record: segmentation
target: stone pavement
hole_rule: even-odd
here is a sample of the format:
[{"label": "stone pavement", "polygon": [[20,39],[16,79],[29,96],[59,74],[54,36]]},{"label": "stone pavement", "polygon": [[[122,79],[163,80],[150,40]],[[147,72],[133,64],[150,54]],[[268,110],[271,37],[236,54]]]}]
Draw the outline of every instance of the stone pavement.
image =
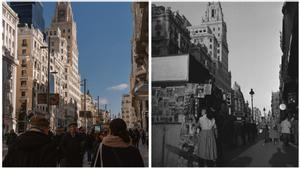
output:
[{"label": "stone pavement", "polygon": [[230,167],[297,167],[299,166],[298,155],[298,147],[294,145],[290,144],[290,146],[286,147],[280,142],[274,145],[274,144],[270,142],[265,144],[263,139],[254,144],[243,151],[238,155],[233,158],[228,162],[227,162],[225,166]]}]

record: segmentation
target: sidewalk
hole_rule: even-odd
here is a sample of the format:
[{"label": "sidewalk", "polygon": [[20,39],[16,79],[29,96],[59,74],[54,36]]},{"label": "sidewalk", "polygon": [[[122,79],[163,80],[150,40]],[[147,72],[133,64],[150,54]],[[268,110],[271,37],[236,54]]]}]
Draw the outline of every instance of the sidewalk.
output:
[{"label": "sidewalk", "polygon": [[226,164],[227,167],[298,167],[298,147],[291,145],[287,147],[283,146],[282,142],[280,142],[275,145],[271,142],[264,144],[264,140],[260,140],[254,144],[243,151],[235,157],[228,162]]}]

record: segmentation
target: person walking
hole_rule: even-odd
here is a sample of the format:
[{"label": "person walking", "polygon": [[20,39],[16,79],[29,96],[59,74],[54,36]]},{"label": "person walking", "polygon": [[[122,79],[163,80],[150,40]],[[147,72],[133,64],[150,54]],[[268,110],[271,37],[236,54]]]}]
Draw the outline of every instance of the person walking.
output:
[{"label": "person walking", "polygon": [[198,135],[198,140],[196,153],[200,158],[204,160],[204,166],[208,166],[208,161],[213,161],[216,166],[215,162],[217,158],[217,147],[216,143],[217,133],[217,128],[214,117],[213,118],[213,113],[210,109],[206,110],[207,109],[202,109],[202,113],[201,111],[202,116],[196,125],[196,127],[200,127],[201,129],[200,133]]},{"label": "person walking", "polygon": [[61,166],[64,167],[82,167],[83,161],[83,155],[84,151],[83,142],[84,142],[83,138],[77,131],[77,124],[75,121],[74,123],[70,123],[68,126],[69,131],[64,135],[60,144],[63,154],[63,158],[61,162]]},{"label": "person walking", "polygon": [[281,123],[281,133],[283,137],[284,144],[285,146],[289,146],[289,139],[291,131],[290,132],[291,126],[291,124],[289,120],[288,121],[288,117],[287,115]]},{"label": "person walking", "polygon": [[298,115],[296,114],[293,121],[291,125],[292,125],[293,131],[294,144],[297,145],[298,145]]},{"label": "person walking", "polygon": [[122,119],[118,118],[112,120],[109,125],[109,135],[103,138],[103,140],[98,147],[96,155],[95,160],[92,164],[92,166],[97,167],[144,167],[144,163],[140,153],[138,149],[130,144],[130,137],[128,132],[127,129],[126,123]]},{"label": "person walking", "polygon": [[269,136],[269,128],[267,124],[265,124],[264,127],[264,144],[263,145],[268,142]]},{"label": "person walking", "polygon": [[44,117],[38,116],[32,116],[29,122],[30,126],[29,130],[19,136],[9,149],[7,154],[3,161],[3,167],[56,167],[58,153],[56,149],[56,145],[51,139],[48,134],[49,134],[49,123]]},{"label": "person walking", "polygon": [[144,129],[141,129],[141,136],[142,144],[145,145],[146,141],[146,134]]},{"label": "person walking", "polygon": [[17,134],[15,133],[14,129],[11,129],[7,136],[6,141],[7,146],[9,147],[13,144],[14,144],[17,138]]}]

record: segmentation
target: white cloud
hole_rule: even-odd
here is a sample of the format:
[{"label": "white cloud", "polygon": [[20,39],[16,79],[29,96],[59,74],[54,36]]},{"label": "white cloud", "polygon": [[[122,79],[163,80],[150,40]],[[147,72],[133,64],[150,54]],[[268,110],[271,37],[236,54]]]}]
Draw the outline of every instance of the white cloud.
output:
[{"label": "white cloud", "polygon": [[104,105],[109,103],[108,99],[104,98],[99,98],[99,101],[100,105]]},{"label": "white cloud", "polygon": [[127,87],[128,89],[128,84],[124,83],[121,84],[107,88],[107,90],[117,91],[121,91],[126,89]]}]

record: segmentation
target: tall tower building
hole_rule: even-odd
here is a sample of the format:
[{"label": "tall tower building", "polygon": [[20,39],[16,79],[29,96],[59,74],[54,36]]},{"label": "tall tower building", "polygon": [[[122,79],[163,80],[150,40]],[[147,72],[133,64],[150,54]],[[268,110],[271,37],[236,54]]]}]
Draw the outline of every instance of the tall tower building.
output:
[{"label": "tall tower building", "polygon": [[208,53],[215,62],[216,67],[215,78],[216,85],[221,89],[228,92],[231,90],[231,72],[228,71],[228,53],[229,53],[227,41],[227,29],[226,24],[224,20],[222,9],[220,2],[208,2],[205,13],[204,18],[203,16],[201,25],[196,26],[192,26],[188,28],[190,32],[191,39],[191,43],[198,44],[204,44],[208,49]]},{"label": "tall tower building", "polygon": [[71,2],[57,2],[55,12],[51,25],[51,29],[59,28],[62,33],[62,37],[64,37],[67,41],[67,63],[64,70],[65,74],[66,86],[65,85],[66,90],[65,94],[67,107],[65,110],[66,116],[67,121],[71,121],[78,120],[79,125],[83,125],[84,119],[78,119],[79,111],[81,108],[81,100],[80,81],[80,77],[78,65],[78,58],[77,35],[77,29],[76,24],[74,20],[72,11]]},{"label": "tall tower building", "polygon": [[10,2],[9,4],[12,9],[17,13],[20,19],[20,25],[18,26],[24,26],[25,24],[29,25],[30,28],[32,24],[35,27],[33,28],[41,29],[39,30],[44,31],[45,26],[45,22],[43,16],[43,7],[42,2]]}]

